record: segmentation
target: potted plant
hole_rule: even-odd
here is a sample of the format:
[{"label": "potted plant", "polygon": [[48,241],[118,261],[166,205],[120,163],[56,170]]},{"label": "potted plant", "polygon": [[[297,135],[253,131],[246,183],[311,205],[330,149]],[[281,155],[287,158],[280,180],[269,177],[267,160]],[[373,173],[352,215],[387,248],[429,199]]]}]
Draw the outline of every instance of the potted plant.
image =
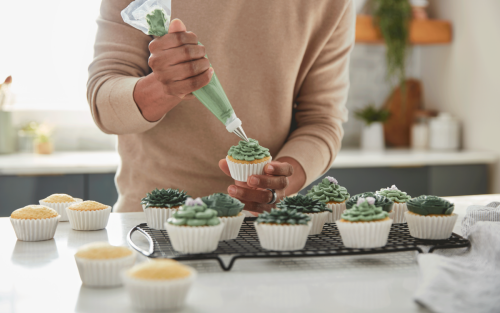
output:
[{"label": "potted plant", "polygon": [[36,131],[36,136],[34,140],[35,153],[40,154],[52,154],[53,150],[53,144],[51,138],[52,133],[54,129],[50,126],[46,124],[40,124]]},{"label": "potted plant", "polygon": [[360,110],[355,111],[355,117],[365,122],[365,124],[363,127],[361,135],[361,148],[365,150],[383,150],[385,146],[384,138],[383,125],[390,117],[390,112],[383,108],[378,109],[372,103],[366,107]]}]

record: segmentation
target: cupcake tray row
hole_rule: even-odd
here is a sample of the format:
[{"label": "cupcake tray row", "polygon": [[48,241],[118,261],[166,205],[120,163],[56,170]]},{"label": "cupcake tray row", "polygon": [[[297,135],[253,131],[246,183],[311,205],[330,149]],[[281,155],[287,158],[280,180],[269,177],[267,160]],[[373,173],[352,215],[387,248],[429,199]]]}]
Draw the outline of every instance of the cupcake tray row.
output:
[{"label": "cupcake tray row", "polygon": [[[186,260],[217,260],[224,271],[230,271],[237,259],[246,258],[264,258],[305,257],[359,255],[413,251],[423,252],[419,246],[430,246],[429,253],[437,249],[461,248],[471,246],[469,241],[454,233],[448,240],[423,240],[412,237],[406,223],[392,225],[387,244],[386,246],[379,248],[360,249],[346,248],[343,244],[338,230],[334,222],[325,224],[322,233],[318,235],[309,236],[305,248],[297,251],[273,251],[262,249],[254,225],[255,218],[245,218],[237,238],[233,240],[220,241],[217,250],[211,253],[201,254],[183,254],[173,249],[166,230],[150,229],[146,223],[139,224],[130,230],[127,238],[129,245],[146,257],[155,258],[171,258],[179,261]],[[143,250],[132,241],[132,235],[135,231],[141,233],[149,241],[149,250]],[[230,262],[226,265],[221,256],[229,257]]]}]

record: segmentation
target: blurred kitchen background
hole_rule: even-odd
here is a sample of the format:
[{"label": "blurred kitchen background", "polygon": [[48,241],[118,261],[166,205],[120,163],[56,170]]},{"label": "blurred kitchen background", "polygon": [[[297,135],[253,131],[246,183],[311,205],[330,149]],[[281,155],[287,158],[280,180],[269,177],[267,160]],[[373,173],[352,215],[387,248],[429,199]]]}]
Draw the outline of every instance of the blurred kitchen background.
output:
[{"label": "blurred kitchen background", "polygon": [[[353,194],[366,191],[374,191],[394,184],[411,195],[430,194],[441,196],[500,193],[500,170],[496,164],[499,156],[500,112],[500,0],[413,0],[409,1],[379,0],[381,7],[373,8],[373,1],[357,0],[356,44],[352,53],[350,66],[351,86],[348,99],[349,121],[344,125],[345,133],[342,149],[328,174],[333,176]],[[116,136],[103,134],[94,124],[86,100],[87,66],[91,63],[100,0],[75,1],[51,0],[42,1],[27,0],[3,2],[2,12],[23,12],[24,24],[18,22],[19,14],[3,14],[0,25],[3,30],[0,51],[0,188],[0,216],[8,216],[13,210],[57,192],[113,205],[117,197],[113,178],[120,159],[115,151]],[[66,14],[69,10],[79,14]]]}]

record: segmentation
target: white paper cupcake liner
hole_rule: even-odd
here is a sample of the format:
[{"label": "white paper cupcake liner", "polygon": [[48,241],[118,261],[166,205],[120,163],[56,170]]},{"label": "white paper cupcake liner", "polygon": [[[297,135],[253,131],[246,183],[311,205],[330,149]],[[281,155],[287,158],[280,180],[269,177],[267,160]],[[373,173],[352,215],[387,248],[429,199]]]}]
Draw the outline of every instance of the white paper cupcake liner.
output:
[{"label": "white paper cupcake liner", "polygon": [[224,228],[222,232],[220,240],[227,240],[236,239],[237,237],[245,217],[246,216],[242,213],[237,214],[239,215],[228,217],[219,217],[220,219],[224,224]]},{"label": "white paper cupcake liner", "polygon": [[154,229],[165,230],[165,224],[168,218],[172,217],[173,213],[178,210],[178,207],[172,208],[161,208],[153,207],[145,208],[145,205],[142,206],[146,216],[146,220],[149,227]]},{"label": "white paper cupcake liner", "polygon": [[130,277],[126,272],[122,273],[122,277],[125,288],[133,307],[138,310],[147,310],[164,311],[178,309],[184,306],[188,292],[196,277],[196,272],[193,268],[189,267],[191,271],[191,275],[185,278],[160,281],[142,280]]},{"label": "white paper cupcake liner", "polygon": [[309,235],[316,235],[321,233],[324,226],[330,214],[330,212],[326,211],[325,212],[317,213],[304,213],[307,215],[311,217],[312,226],[310,230]]},{"label": "white paper cupcake liner", "polygon": [[18,219],[10,218],[11,223],[18,239],[24,241],[39,241],[48,240],[53,238],[61,215],[56,216],[58,217],[43,219]]},{"label": "white paper cupcake liner", "polygon": [[395,212],[394,209],[392,211],[388,212],[388,217],[394,221]]},{"label": "white paper cupcake liner", "polygon": [[66,208],[66,210],[71,228],[75,230],[97,230],[104,229],[107,225],[110,213],[111,213],[111,207],[101,210],[85,211],[73,210]]},{"label": "white paper cupcake liner", "polygon": [[340,219],[341,218],[341,214],[346,210],[346,206],[345,202],[341,203],[331,203],[327,204],[327,207],[331,209],[332,209],[332,213],[330,213],[328,214],[327,223],[332,223]]},{"label": "white paper cupcake liner", "polygon": [[307,225],[283,225],[260,223],[255,222],[254,225],[261,245],[264,249],[281,251],[300,250],[304,248],[310,231],[312,227],[312,223],[310,220]]},{"label": "white paper cupcake liner", "polygon": [[77,200],[73,202],[59,203],[53,203],[45,202],[41,200],[39,201],[40,205],[43,205],[53,209],[58,212],[58,213],[61,217],[62,218],[58,221],[60,222],[64,222],[68,221],[68,217],[66,212],[66,208],[76,203],[82,202],[82,199],[74,199]]},{"label": "white paper cupcake liner", "polygon": [[387,244],[388,236],[393,222],[391,218],[386,220],[379,221],[361,222],[354,223],[348,222],[344,222],[340,220],[336,222],[337,227],[340,233],[344,246],[348,248],[373,248],[382,247]]},{"label": "white paper cupcake liner", "polygon": [[497,203],[493,202],[486,206],[474,205],[467,207],[465,216],[462,222],[461,231],[462,229],[462,235],[467,239],[472,228],[477,222],[482,221],[489,221],[500,222],[500,207],[497,207]]},{"label": "white paper cupcake liner", "polygon": [[393,210],[395,213],[393,219],[394,220],[393,223],[406,223],[405,214],[408,210],[407,205],[406,203],[402,203],[395,202],[394,201]]},{"label": "white paper cupcake liner", "polygon": [[76,262],[83,285],[90,287],[112,287],[121,286],[122,284],[121,272],[132,267],[134,265],[136,257],[136,252],[133,250],[131,255],[125,257],[114,259],[86,259],[75,256]]},{"label": "white paper cupcake liner", "polygon": [[212,226],[176,226],[166,222],[165,225],[171,243],[174,250],[184,253],[207,253],[215,251],[218,247],[218,243],[224,228],[224,223],[221,221],[220,225]]},{"label": "white paper cupcake liner", "polygon": [[247,164],[237,163],[230,161],[228,157],[226,157],[231,176],[235,180],[239,181],[246,182],[249,176],[254,175],[261,175],[264,173],[264,169],[265,165],[271,162],[272,157],[267,161],[262,162],[253,164]]},{"label": "white paper cupcake liner", "polygon": [[405,216],[411,236],[417,238],[422,239],[437,240],[448,239],[451,235],[456,221],[459,215],[455,214],[452,214],[448,216],[428,216],[413,214],[408,211],[405,214]]}]

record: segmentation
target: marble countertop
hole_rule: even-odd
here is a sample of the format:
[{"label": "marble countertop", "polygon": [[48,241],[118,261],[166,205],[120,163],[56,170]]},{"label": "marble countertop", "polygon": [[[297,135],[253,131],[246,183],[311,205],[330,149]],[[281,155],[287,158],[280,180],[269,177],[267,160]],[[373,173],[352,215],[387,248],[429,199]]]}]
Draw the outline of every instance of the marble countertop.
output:
[{"label": "marble countertop", "polygon": [[[410,312],[428,312],[413,301],[412,296],[417,286],[419,270],[414,251],[375,255],[303,258],[238,260],[231,271],[223,272],[215,260],[185,262],[197,269],[199,275],[188,297],[186,307],[178,312],[189,313],[218,313],[233,312],[248,313],[285,312],[289,313],[300,312],[369,312],[373,313]],[[96,241],[107,241],[114,245],[126,245],[126,235],[133,226],[145,221],[144,213],[112,213],[107,229],[98,231],[72,231],[67,222],[59,223],[54,240],[38,242],[23,242],[17,240],[8,218],[0,218],[0,311],[21,313],[28,312],[133,312],[123,287],[103,289],[94,289],[82,286],[74,259],[74,254],[81,245]],[[500,195],[484,195],[480,196],[453,197],[447,198],[455,203],[456,211],[462,219],[467,206],[471,204],[486,204],[492,201],[500,201]],[[144,247],[146,242],[140,234],[133,238],[135,243]],[[457,222],[456,231],[460,229],[460,222]],[[141,256],[138,262],[147,260]]]},{"label": "marble countertop", "polygon": [[[0,175],[33,175],[66,174],[115,173],[121,160],[115,151],[82,152],[58,152],[51,155],[20,154],[0,155]],[[345,149],[340,151],[332,167],[333,168],[380,167],[407,167],[437,165],[476,164],[491,164],[496,162],[498,158],[497,154],[491,152],[469,151],[447,152],[423,151],[414,151],[407,149],[388,150],[380,152],[370,152],[359,150],[351,150]]]}]

